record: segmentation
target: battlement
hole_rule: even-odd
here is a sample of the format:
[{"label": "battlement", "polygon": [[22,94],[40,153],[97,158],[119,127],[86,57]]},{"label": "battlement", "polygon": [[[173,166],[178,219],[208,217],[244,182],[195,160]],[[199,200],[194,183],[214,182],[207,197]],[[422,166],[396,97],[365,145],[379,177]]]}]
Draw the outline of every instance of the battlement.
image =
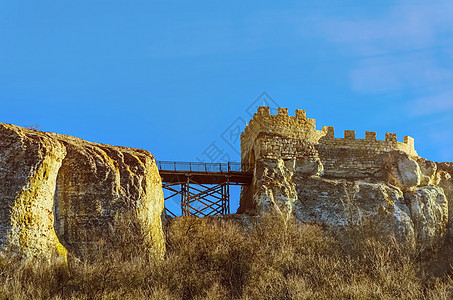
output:
[{"label": "battlement", "polygon": [[314,149],[322,150],[323,153],[334,152],[338,149],[350,149],[356,151],[363,151],[372,155],[384,152],[397,151],[402,151],[413,156],[417,156],[414,144],[414,139],[408,136],[404,137],[403,142],[398,142],[396,133],[385,133],[385,140],[377,140],[377,136],[376,132],[369,131],[365,132],[365,139],[356,139],[356,132],[352,130],[345,130],[342,138],[335,137],[335,131],[334,127],[326,126],[319,130],[316,129],[316,123],[315,119],[307,118],[305,110],[295,110],[295,116],[288,116],[288,108],[278,108],[276,115],[270,114],[270,107],[259,107],[252,119],[241,135],[241,150],[244,162],[248,161],[251,153],[253,150],[253,157],[278,157],[282,158],[289,157],[298,157],[310,155],[316,155]]},{"label": "battlement", "polygon": [[[277,111],[277,115],[271,115],[270,112],[270,108],[268,107],[262,106],[258,108],[258,111],[256,115],[255,113],[254,120],[256,116],[258,119],[260,116],[265,117],[280,116],[299,119],[302,120],[307,120],[306,116],[306,112],[305,110],[301,110],[299,109],[295,111],[295,117],[289,116],[288,113],[288,109],[286,108],[278,108]],[[307,119],[311,121],[308,122],[315,122],[315,120],[313,119]]]},{"label": "battlement", "polygon": [[335,138],[335,128],[330,126],[325,126],[321,129],[325,134],[323,138],[320,139],[319,144],[321,145],[342,148],[352,148],[385,151],[400,150],[412,155],[417,156],[415,149],[415,143],[413,138],[409,136],[405,136],[402,142],[397,142],[397,133],[385,133],[385,141],[377,140],[377,133],[372,131],[365,131],[365,139],[356,139],[356,132],[352,130],[344,130],[344,138]]},{"label": "battlement", "polygon": [[260,106],[250,122],[241,135],[241,139],[246,138],[248,139],[260,132],[264,132],[273,133],[294,138],[310,138],[311,135],[315,134],[318,138],[322,136],[322,132],[316,130],[316,123],[315,119],[306,118],[306,110],[296,110],[295,116],[288,116],[288,108],[278,108],[276,115],[270,114],[270,107]]}]

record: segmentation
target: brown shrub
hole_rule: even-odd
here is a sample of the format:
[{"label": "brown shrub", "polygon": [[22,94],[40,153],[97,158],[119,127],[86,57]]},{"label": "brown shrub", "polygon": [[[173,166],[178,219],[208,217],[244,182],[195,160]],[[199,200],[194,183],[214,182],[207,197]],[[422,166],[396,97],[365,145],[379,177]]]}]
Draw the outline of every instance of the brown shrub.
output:
[{"label": "brown shrub", "polygon": [[419,271],[420,264],[395,242],[384,245],[371,238],[355,242],[352,252],[349,242],[347,248],[319,226],[298,224],[293,221],[283,221],[275,216],[241,218],[231,217],[198,218],[186,217],[173,219],[167,227],[167,255],[163,259],[141,251],[139,247],[127,247],[128,254],[120,249],[104,249],[106,254],[93,262],[72,259],[68,268],[39,262],[24,262],[5,259],[0,262],[0,299],[307,299],[449,299],[452,295],[453,280],[447,275],[437,278],[428,278]]}]

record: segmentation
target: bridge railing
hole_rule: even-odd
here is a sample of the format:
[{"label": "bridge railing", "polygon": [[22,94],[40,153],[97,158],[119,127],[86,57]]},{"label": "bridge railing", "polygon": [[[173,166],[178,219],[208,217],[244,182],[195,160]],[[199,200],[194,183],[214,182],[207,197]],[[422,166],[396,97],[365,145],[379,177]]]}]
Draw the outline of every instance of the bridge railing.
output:
[{"label": "bridge railing", "polygon": [[216,163],[194,162],[167,161],[166,161],[156,161],[158,167],[160,171],[178,171],[201,172],[214,172],[218,173],[239,172],[248,172],[251,170],[251,166],[237,162]]}]

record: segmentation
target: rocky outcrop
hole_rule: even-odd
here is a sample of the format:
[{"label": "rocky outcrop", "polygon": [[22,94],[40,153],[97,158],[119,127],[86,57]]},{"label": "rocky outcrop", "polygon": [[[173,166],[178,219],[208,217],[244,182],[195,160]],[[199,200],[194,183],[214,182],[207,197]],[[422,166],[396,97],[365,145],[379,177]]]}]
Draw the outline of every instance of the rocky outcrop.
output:
[{"label": "rocky outcrop", "polygon": [[311,163],[316,161],[318,166],[307,167],[307,162],[303,159],[261,159],[256,162],[253,185],[244,189],[239,212],[257,213],[273,211],[281,214],[284,218],[295,217],[302,222],[320,224],[328,227],[338,234],[344,236],[353,232],[387,238],[394,236],[401,242],[418,251],[439,248],[445,241],[452,223],[451,217],[453,213],[450,200],[453,193],[453,182],[446,166],[440,167],[444,172],[440,174],[436,164],[398,151],[385,153],[381,170],[374,176],[356,178],[347,173],[325,176],[322,171],[322,161],[310,159]]},{"label": "rocky outcrop", "polygon": [[68,136],[32,131],[11,125],[0,124],[0,199],[1,203],[0,230],[1,252],[6,253],[14,253],[24,256],[36,256],[48,258],[55,252],[64,257],[66,249],[79,257],[88,258],[96,254],[102,244],[103,250],[124,246],[125,242],[135,245],[143,245],[161,255],[165,246],[161,220],[163,208],[163,195],[160,177],[153,157],[148,151],[92,143]]},{"label": "rocky outcrop", "polygon": [[64,259],[66,258],[66,250],[59,241],[54,229],[54,216],[53,212],[54,196],[57,175],[66,154],[66,149],[60,142],[44,134],[26,130],[11,125],[1,124],[0,131],[0,247],[4,253],[14,253],[29,257],[37,256],[47,258],[54,256]]},{"label": "rocky outcrop", "polygon": [[437,165],[438,170],[437,174],[437,178],[438,184],[443,190],[446,196],[449,201],[448,203],[449,209],[449,226],[448,228],[451,236],[453,237],[453,163],[442,163]]},{"label": "rocky outcrop", "polygon": [[[106,245],[107,249],[114,247],[117,242],[120,247],[124,246],[123,240],[127,238],[127,243],[138,244],[144,233],[146,237],[145,242],[160,253],[164,248],[164,240],[161,222],[161,216],[163,209],[163,196],[161,180],[154,158],[149,152],[142,150],[96,144],[71,137],[54,135],[64,146],[67,152],[58,174],[55,197],[55,228],[62,243],[72,252],[79,256],[85,257],[98,248],[98,241],[102,240]],[[135,233],[137,240],[133,239]],[[126,237],[121,235],[127,233]]]}]

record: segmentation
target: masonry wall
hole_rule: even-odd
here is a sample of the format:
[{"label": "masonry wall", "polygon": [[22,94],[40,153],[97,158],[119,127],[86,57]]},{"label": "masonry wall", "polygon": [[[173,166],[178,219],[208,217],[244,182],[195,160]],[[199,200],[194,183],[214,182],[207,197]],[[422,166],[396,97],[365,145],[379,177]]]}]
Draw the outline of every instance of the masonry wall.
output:
[{"label": "masonry wall", "polygon": [[317,157],[318,155],[316,147],[313,142],[302,139],[290,138],[283,136],[274,134],[266,133],[259,133],[255,141],[255,151],[259,153],[259,158],[264,158],[279,159],[277,158],[288,159],[298,157]]},{"label": "masonry wall", "polygon": [[268,107],[260,107],[241,136],[241,147],[242,161],[246,163],[254,163],[250,160],[257,160],[267,158],[274,159],[307,158],[319,157],[324,167],[324,175],[329,176],[344,176],[344,175],[361,177],[375,174],[378,176],[384,164],[385,154],[392,151],[402,151],[412,156],[417,156],[414,146],[414,139],[410,137],[404,137],[404,142],[398,142],[396,134],[392,133],[386,133],[384,141],[377,140],[375,132],[367,131],[364,139],[355,139],[355,131],[345,130],[343,138],[336,138],[334,127],[325,127],[321,130],[316,130],[316,124],[314,119],[308,119],[304,110],[296,110],[295,117],[289,116],[286,108],[278,108],[278,115],[271,115]]},{"label": "masonry wall", "polygon": [[296,110],[295,116],[288,116],[288,112],[286,108],[278,108],[278,115],[271,115],[268,107],[259,107],[258,111],[245,129],[241,136],[241,153],[242,163],[250,164],[252,156],[256,159],[265,158],[272,158],[285,156],[306,155],[314,155],[315,150],[314,146],[321,136],[325,135],[324,132],[316,130],[315,120],[307,118],[304,110]]},{"label": "masonry wall", "polygon": [[381,177],[382,168],[385,163],[386,153],[393,151],[402,151],[413,156],[417,156],[414,146],[414,140],[410,137],[405,137],[403,143],[397,141],[397,135],[393,133],[386,133],[384,142],[376,139],[376,132],[367,131],[365,134],[365,139],[355,139],[355,131],[347,130],[344,133],[344,138],[335,138],[334,127],[324,127],[323,131],[327,134],[318,141],[317,149],[324,168],[324,173],[326,176],[343,177]]}]

